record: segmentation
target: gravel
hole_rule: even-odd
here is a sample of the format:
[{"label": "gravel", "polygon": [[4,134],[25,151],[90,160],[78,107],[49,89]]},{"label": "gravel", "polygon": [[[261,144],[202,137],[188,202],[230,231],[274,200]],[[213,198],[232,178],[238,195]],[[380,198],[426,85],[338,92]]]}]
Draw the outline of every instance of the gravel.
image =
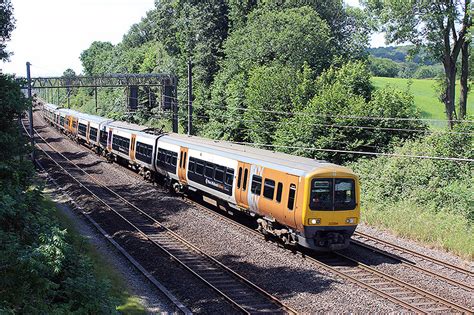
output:
[{"label": "gravel", "polygon": [[[401,307],[347,281],[342,280],[319,268],[309,261],[274,244],[265,241],[212,216],[167,193],[164,189],[145,182],[125,169],[109,164],[86,149],[63,138],[54,130],[48,128],[41,130],[43,134],[54,139],[53,147],[66,152],[74,150],[70,157],[77,163],[81,163],[89,172],[113,189],[197,246],[223,263],[300,312],[354,312],[358,313],[373,312],[397,312],[404,311]],[[350,248],[349,253],[355,255],[360,254],[372,267],[392,272],[395,276],[418,281],[412,283],[423,286],[429,290],[459,301],[463,304],[470,306],[466,292],[460,292],[448,284],[432,279],[419,280],[418,272],[399,266],[387,261],[380,261],[380,255],[370,253],[362,254]],[[398,245],[405,246],[404,240],[396,239]],[[384,234],[371,230],[379,237]],[[360,227],[365,232],[370,233],[366,227]],[[439,253],[438,259],[446,259]],[[42,120],[37,120],[42,125]]]}]

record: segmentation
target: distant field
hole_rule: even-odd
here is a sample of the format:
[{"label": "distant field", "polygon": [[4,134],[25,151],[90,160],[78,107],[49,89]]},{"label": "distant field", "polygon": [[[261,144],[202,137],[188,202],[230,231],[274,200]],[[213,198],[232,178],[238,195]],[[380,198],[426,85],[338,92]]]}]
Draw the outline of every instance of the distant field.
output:
[{"label": "distant field", "polygon": [[[414,95],[415,104],[419,110],[423,118],[436,119],[446,119],[444,111],[444,106],[438,99],[435,87],[436,81],[428,79],[411,79],[412,83],[409,91]],[[389,85],[402,90],[407,90],[409,80],[410,79],[377,77],[373,77],[372,82],[377,89]],[[467,114],[473,114],[474,110],[474,92],[471,90],[468,96],[468,103]],[[459,95],[459,86],[457,86],[456,99],[456,105],[458,109]],[[441,125],[432,123],[431,126],[441,127]]]}]

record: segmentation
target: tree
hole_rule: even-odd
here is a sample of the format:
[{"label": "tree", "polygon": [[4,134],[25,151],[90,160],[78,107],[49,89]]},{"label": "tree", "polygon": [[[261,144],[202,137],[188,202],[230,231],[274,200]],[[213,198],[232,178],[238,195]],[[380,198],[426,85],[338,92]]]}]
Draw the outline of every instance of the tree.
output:
[{"label": "tree", "polygon": [[85,50],[81,53],[80,58],[85,74],[88,75],[102,74],[107,72],[107,66],[111,64],[113,53],[114,46],[110,42],[106,42],[94,41],[89,48]]},{"label": "tree", "polygon": [[441,98],[444,103],[449,126],[453,127],[453,120],[457,119],[455,103],[456,62],[463,46],[471,23],[471,0],[448,0],[440,1],[418,0],[409,1],[387,0],[365,0],[364,4],[369,11],[379,19],[382,31],[386,32],[386,40],[390,43],[400,43],[409,42],[415,44],[416,50],[424,46],[430,55],[444,65],[444,86]]},{"label": "tree", "polygon": [[[471,35],[469,32],[468,36],[464,42],[461,51],[461,68],[460,85],[461,89],[460,91],[459,114],[459,118],[464,119],[466,115],[468,90],[469,88],[468,84],[469,74],[469,56],[471,48]],[[473,19],[470,16],[469,19]],[[468,23],[471,24],[471,22]]]},{"label": "tree", "polygon": [[9,54],[6,50],[6,42],[10,40],[11,33],[15,26],[15,21],[13,17],[13,8],[10,0],[2,0],[0,3],[0,60],[4,61],[8,60]]}]

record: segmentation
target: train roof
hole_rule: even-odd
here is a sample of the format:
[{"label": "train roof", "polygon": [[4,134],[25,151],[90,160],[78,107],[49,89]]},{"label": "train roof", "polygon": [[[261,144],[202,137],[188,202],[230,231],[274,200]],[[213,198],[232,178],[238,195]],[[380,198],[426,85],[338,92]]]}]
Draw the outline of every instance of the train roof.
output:
[{"label": "train roof", "polygon": [[110,123],[109,122],[108,126],[114,128],[118,128],[130,130],[135,131],[142,131],[148,129],[148,127],[136,124],[126,122],[118,121],[114,121]]},{"label": "train roof", "polygon": [[78,112],[77,117],[81,119],[82,119],[99,124],[106,122],[110,122],[114,120],[107,118],[106,118],[99,116],[83,113]]},{"label": "train roof", "polygon": [[82,113],[79,112],[71,109],[63,108],[59,108],[58,111],[60,113],[68,115],[76,115],[76,116]]},{"label": "train roof", "polygon": [[242,161],[244,162],[249,159],[261,161],[299,170],[303,172],[311,172],[318,168],[340,166],[329,162],[312,159],[258,148],[236,144],[224,141],[207,139],[199,137],[182,135],[172,133],[162,137],[163,140],[170,140],[170,142],[175,142],[186,143],[186,146],[192,149],[203,148],[203,147],[211,150],[223,152],[234,155],[239,155]]},{"label": "train roof", "polygon": [[57,108],[61,107],[55,104],[49,103],[45,103],[43,106],[49,109],[54,110],[59,109]]}]

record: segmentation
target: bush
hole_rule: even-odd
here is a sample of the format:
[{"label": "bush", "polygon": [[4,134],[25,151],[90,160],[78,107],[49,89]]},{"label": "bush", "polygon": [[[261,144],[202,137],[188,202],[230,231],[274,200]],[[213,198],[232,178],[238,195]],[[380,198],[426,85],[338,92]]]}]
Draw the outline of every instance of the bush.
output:
[{"label": "bush", "polygon": [[0,110],[2,114],[0,118],[0,291],[0,312],[48,314],[53,313],[115,313],[113,300],[108,296],[109,288],[104,281],[95,279],[91,272],[93,268],[89,260],[72,248],[66,231],[60,229],[58,223],[53,218],[52,209],[45,204],[40,187],[34,186],[34,171],[32,163],[24,159],[28,152],[25,139],[19,133],[18,119],[29,103],[22,94],[19,86],[12,77],[0,75]]},{"label": "bush", "polygon": [[400,65],[396,62],[392,60],[387,58],[383,58],[369,57],[369,64],[371,73],[375,76],[384,77],[397,77],[400,70]]},{"label": "bush", "polygon": [[[471,257],[474,257],[472,233],[472,226],[474,222],[474,208],[472,202],[474,198],[474,168],[471,163],[428,159],[422,159],[398,157],[379,157],[375,159],[359,161],[351,165],[360,176],[362,186],[363,206],[367,222],[388,227],[409,236],[429,242]],[[409,141],[402,146],[395,148],[394,153],[400,155],[407,155],[470,158],[474,157],[472,133],[474,129],[473,125],[457,125],[454,131],[459,133],[435,133],[420,139]],[[465,251],[460,243],[460,235],[465,235]],[[403,218],[403,222],[396,223],[397,218]],[[420,215],[427,219],[420,220]],[[413,224],[407,225],[407,220]],[[433,240],[433,234],[438,236]]]}]

